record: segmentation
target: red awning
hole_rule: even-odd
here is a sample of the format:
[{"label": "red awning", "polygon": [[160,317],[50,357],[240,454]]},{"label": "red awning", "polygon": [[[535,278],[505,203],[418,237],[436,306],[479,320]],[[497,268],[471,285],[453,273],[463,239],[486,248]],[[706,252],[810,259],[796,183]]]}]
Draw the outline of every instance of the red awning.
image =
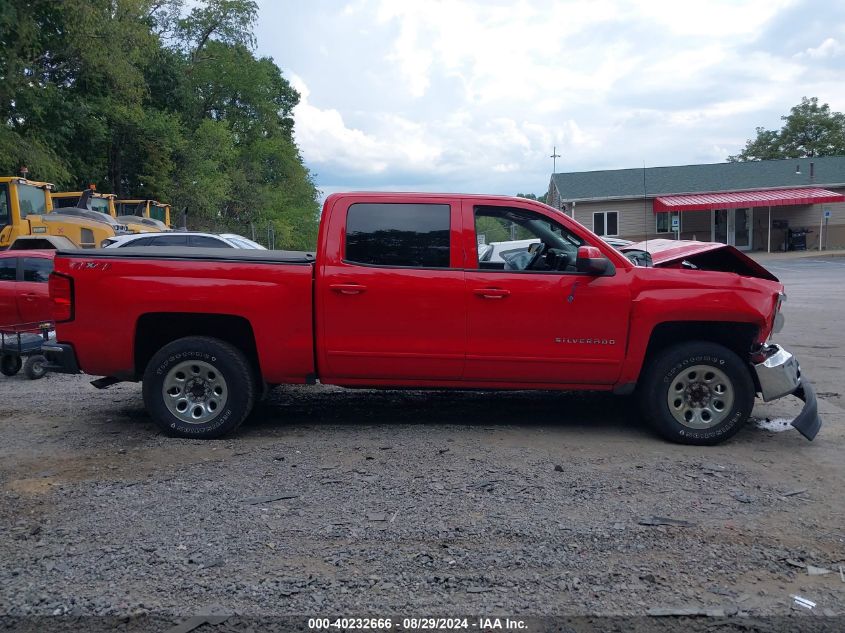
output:
[{"label": "red awning", "polygon": [[807,205],[820,203],[845,202],[845,195],[819,188],[805,188],[803,189],[791,189],[760,191],[678,195],[656,197],[653,206],[654,213],[673,211],[698,211],[718,209],[797,205]]}]

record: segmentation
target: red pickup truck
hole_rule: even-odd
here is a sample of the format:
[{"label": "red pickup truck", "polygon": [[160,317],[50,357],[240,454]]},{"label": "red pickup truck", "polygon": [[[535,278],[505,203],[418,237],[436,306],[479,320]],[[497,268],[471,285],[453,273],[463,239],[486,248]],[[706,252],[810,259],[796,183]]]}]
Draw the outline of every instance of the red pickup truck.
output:
[{"label": "red pickup truck", "polygon": [[[792,393],[806,403],[793,425],[810,440],[820,427],[815,396],[793,355],[769,340],[779,325],[783,286],[769,272],[733,248],[718,244],[651,242],[647,250],[634,244],[627,256],[563,214],[543,204],[519,198],[450,194],[351,193],[329,195],[323,209],[316,253],[208,249],[132,248],[58,252],[49,285],[57,323],[57,343],[44,348],[52,370],[100,375],[94,386],[142,380],[146,409],[165,432],[182,437],[217,437],[238,428],[267,384],[322,382],[346,387],[571,390],[595,390],[637,395],[644,415],[665,438],[688,444],[713,444],[732,436],[749,419],[756,393],[766,402]],[[478,261],[479,243],[509,240],[529,245],[497,262]]]}]

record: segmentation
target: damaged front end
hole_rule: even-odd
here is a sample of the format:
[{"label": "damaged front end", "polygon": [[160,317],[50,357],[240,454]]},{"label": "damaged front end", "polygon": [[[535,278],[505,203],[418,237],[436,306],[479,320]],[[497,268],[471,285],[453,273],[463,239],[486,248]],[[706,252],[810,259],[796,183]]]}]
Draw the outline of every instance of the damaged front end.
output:
[{"label": "damaged front end", "polygon": [[806,439],[813,440],[821,427],[822,422],[819,416],[815,392],[811,384],[801,376],[800,366],[795,356],[777,344],[766,344],[752,355],[752,366],[755,372],[763,401],[768,402],[792,394],[804,402],[804,406],[799,414],[791,423]]},{"label": "damaged front end", "polygon": [[772,334],[782,330],[784,319],[780,309],[784,300],[783,287],[775,276],[763,266],[733,246],[720,243],[679,240],[656,239],[624,246],[620,250],[636,264],[648,267],[733,273],[740,276],[772,282],[773,298],[771,315],[761,331],[760,343],[749,358],[763,402],[769,402],[791,394],[805,402],[801,412],[791,423],[806,439],[813,440],[821,427],[815,391],[807,379],[802,377],[799,364],[794,355],[779,345],[768,342]]},{"label": "damaged front end", "polygon": [[703,242],[683,240],[653,239],[622,247],[620,250],[636,264],[647,267],[672,268],[726,272],[777,282],[777,278],[764,267],[733,246],[715,242]]}]

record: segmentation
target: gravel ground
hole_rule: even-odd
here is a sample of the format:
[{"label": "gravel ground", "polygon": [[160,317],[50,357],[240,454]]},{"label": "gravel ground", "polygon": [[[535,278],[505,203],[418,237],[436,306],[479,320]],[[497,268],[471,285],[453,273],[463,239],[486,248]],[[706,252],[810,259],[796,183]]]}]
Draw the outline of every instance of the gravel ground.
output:
[{"label": "gravel ground", "polygon": [[[291,387],[275,389],[235,437],[214,442],[163,438],[144,413],[139,384],[124,384],[97,392],[85,377],[52,375],[40,381],[0,377],[0,616],[97,615],[144,623],[142,629],[167,631],[182,619],[215,606],[250,617],[283,614],[401,616],[497,614],[510,616],[693,613],[759,616],[801,615],[801,626],[845,620],[812,616],[845,616],[845,584],[838,570],[845,565],[845,400],[841,316],[845,308],[845,260],[766,261],[788,286],[787,326],[779,339],[797,354],[817,390],[825,426],[812,444],[778,422],[800,409],[792,399],[757,406],[754,420],[730,442],[707,449],[663,443],[633,418],[631,401],[607,396],[546,393],[381,392]],[[804,596],[818,605],[810,611],[793,604],[793,595]],[[809,576],[807,564],[833,572]],[[243,630],[234,619],[219,630]]]}]

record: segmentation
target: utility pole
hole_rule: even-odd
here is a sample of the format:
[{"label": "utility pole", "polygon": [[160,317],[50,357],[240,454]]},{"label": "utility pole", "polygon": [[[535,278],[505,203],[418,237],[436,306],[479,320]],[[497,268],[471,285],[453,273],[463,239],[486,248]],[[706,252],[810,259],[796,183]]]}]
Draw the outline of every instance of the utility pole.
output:
[{"label": "utility pole", "polygon": [[550,156],[553,160],[553,175],[556,171],[556,158],[561,157],[560,155],[556,153],[556,146],[553,146],[553,154]]}]

